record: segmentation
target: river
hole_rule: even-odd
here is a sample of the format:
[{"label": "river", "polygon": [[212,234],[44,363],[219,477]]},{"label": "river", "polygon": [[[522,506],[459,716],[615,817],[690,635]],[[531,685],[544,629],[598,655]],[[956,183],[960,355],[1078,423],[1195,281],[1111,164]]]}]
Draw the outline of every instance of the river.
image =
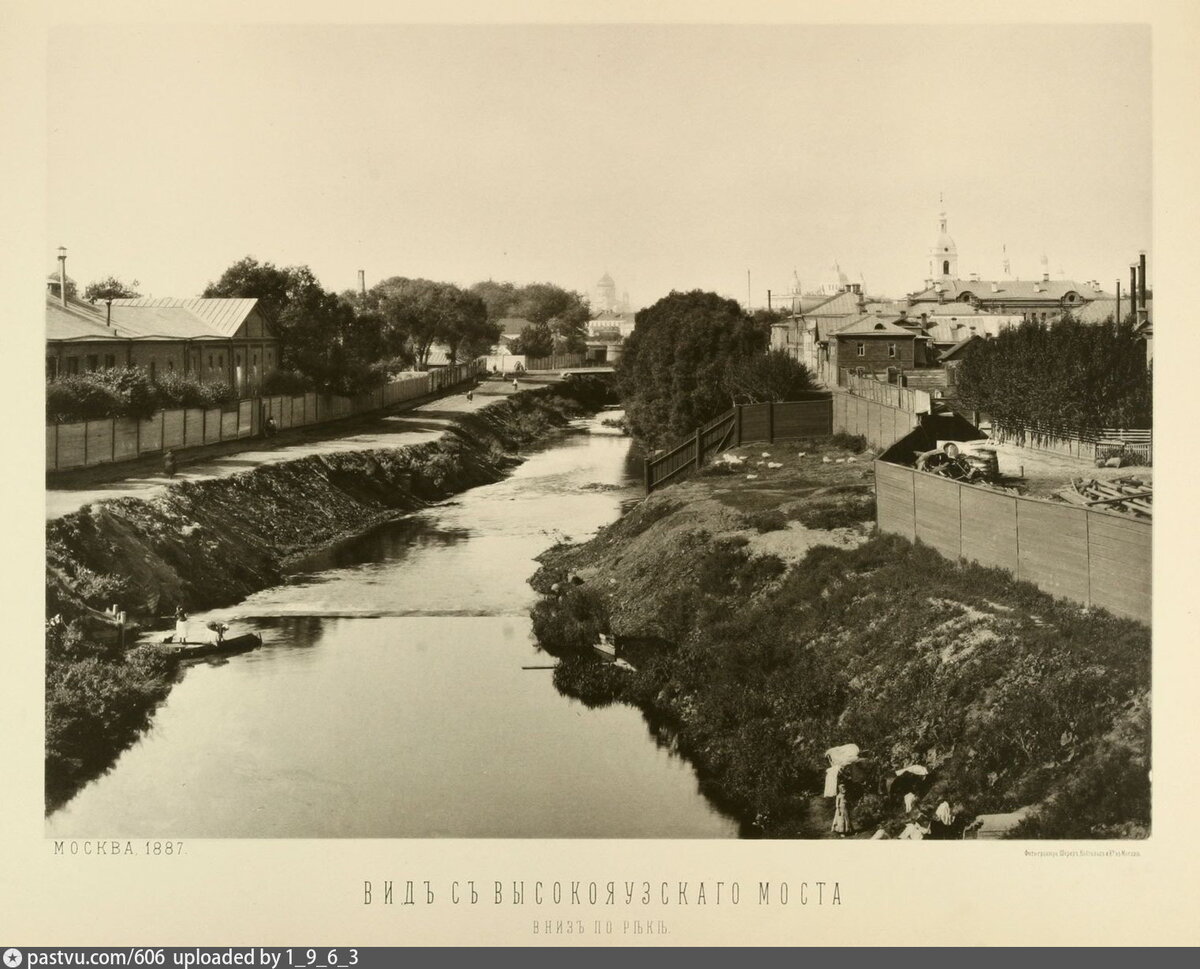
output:
[{"label": "river", "polygon": [[558,540],[584,540],[640,496],[641,471],[628,440],[595,419],[555,438],[499,482],[478,488],[315,556],[286,584],[251,596],[235,607],[192,617],[198,625],[217,616],[262,636],[265,645],[253,653],[190,664],[144,734],[100,777],[47,819],[48,837],[537,837],[737,837],[739,826],[700,795],[693,767],[651,732],[638,711],[622,705],[592,710],[556,691],[550,669],[522,669],[554,663],[533,641],[529,612],[536,596],[526,582],[537,566],[533,558]]}]

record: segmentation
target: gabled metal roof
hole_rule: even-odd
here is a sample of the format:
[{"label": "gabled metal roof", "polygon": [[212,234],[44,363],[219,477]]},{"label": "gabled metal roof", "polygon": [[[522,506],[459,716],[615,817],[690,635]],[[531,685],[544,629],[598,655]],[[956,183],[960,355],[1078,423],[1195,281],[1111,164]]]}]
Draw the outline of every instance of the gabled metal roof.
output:
[{"label": "gabled metal roof", "polygon": [[129,332],[114,322],[113,326],[106,325],[106,313],[87,302],[69,299],[65,308],[57,297],[46,296],[46,340],[51,341],[73,341],[77,342],[100,341],[124,341],[131,338]]},{"label": "gabled metal roof", "polygon": [[216,334],[209,334],[228,338],[234,336],[259,301],[255,298],[172,298],[139,297],[113,300],[113,306],[144,307],[163,309],[183,308],[209,327]]}]

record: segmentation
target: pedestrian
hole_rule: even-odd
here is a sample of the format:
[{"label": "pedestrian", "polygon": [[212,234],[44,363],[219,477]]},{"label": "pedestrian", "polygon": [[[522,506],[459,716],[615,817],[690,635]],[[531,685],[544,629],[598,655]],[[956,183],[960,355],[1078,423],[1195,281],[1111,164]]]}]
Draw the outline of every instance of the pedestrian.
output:
[{"label": "pedestrian", "polygon": [[519,385],[518,378],[514,377],[512,382],[513,390],[516,391],[519,389]]},{"label": "pedestrian", "polygon": [[178,604],[175,610],[175,632],[173,640],[176,644],[182,644],[186,642],[187,620],[187,615],[182,606]]},{"label": "pedestrian", "polygon": [[839,782],[835,802],[835,809],[831,829],[833,833],[838,834],[844,837],[853,831],[849,813],[848,800],[845,784]]},{"label": "pedestrian", "polygon": [[176,473],[176,460],[173,451],[167,450],[164,455],[163,460],[163,466],[165,474],[170,478],[174,477]]},{"label": "pedestrian", "polygon": [[473,387],[469,388],[466,394],[466,397],[469,402],[473,400]]},{"label": "pedestrian", "polygon": [[904,809],[906,814],[911,813],[917,800],[917,795],[911,791],[904,794]]},{"label": "pedestrian", "polygon": [[273,437],[277,431],[276,423],[273,416],[268,416],[264,425],[264,432],[266,437],[269,438]]}]

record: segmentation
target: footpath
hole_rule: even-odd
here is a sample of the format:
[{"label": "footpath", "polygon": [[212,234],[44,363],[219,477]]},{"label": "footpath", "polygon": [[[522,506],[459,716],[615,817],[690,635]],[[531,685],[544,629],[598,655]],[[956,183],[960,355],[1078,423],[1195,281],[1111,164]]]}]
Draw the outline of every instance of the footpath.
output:
[{"label": "footpath", "polygon": [[[483,380],[475,389],[472,400],[467,400],[465,388],[404,410],[363,416],[325,425],[284,431],[272,438],[231,442],[227,446],[240,445],[240,450],[177,452],[177,473],[171,479],[163,472],[161,455],[122,465],[106,465],[47,481],[46,514],[47,521],[72,513],[93,502],[124,497],[147,499],[163,492],[172,482],[204,480],[229,476],[258,466],[326,454],[408,446],[438,439],[458,416],[482,410],[492,402],[515,393],[512,381]],[[524,377],[519,389],[529,389],[556,381],[552,376]]]}]

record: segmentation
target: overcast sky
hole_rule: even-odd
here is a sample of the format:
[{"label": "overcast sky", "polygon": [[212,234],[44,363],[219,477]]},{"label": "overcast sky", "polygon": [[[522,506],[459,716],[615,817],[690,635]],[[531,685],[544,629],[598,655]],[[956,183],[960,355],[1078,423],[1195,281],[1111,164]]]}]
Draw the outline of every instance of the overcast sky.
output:
[{"label": "overcast sky", "polygon": [[1045,252],[1052,273],[1112,286],[1151,235],[1150,30],[1133,26],[674,27],[670,26],[308,27],[62,27],[49,47],[49,271],[57,244],[69,247],[69,274],[82,284],[107,273],[138,279],[148,295],[193,296],[233,261],[248,254],[280,264],[307,263],[330,290],[352,288],[362,267],[369,283],[392,274],[469,283],[482,279],[552,282],[590,294],[605,270],[639,307],[675,289],[709,288],[745,301],[749,269],[755,306],[790,286],[795,271],[807,290],[833,280],[835,263],[872,293],[898,296],[923,284],[943,192],[962,272],[998,276],[1005,243],[1015,276],[1035,276]]}]

